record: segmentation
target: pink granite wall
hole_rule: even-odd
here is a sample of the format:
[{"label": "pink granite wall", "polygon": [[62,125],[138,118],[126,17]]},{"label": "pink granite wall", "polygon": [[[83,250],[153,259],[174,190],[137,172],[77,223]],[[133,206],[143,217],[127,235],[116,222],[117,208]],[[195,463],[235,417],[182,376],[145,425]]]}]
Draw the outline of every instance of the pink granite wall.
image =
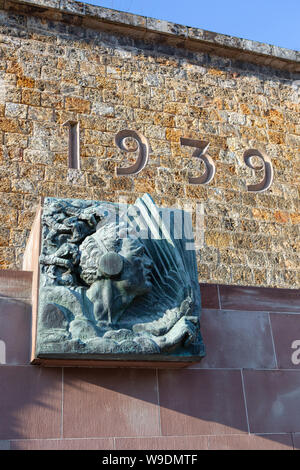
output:
[{"label": "pink granite wall", "polygon": [[182,370],[158,370],[70,368],[41,368],[29,364],[31,317],[30,297],[31,293],[31,272],[0,271],[0,435],[0,449],[210,449],[300,449],[300,365],[292,363],[292,354],[297,358],[296,350],[291,347],[295,340],[300,340],[300,291],[227,286],[202,285],[203,305],[202,329],[207,348],[207,356],[201,363]]}]

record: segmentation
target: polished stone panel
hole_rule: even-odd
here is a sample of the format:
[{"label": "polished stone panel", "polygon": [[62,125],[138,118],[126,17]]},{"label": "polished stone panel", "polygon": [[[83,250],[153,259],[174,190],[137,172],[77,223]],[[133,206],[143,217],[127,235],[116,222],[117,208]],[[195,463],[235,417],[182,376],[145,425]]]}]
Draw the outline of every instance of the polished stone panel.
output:
[{"label": "polished stone panel", "polygon": [[156,371],[152,370],[120,369],[106,369],[108,370],[66,368],[64,372],[64,399],[63,434],[65,438],[92,437],[130,436],[134,437],[159,435],[160,431],[157,382]]},{"label": "polished stone panel", "polygon": [[1,398],[0,405],[0,439],[45,438],[59,438],[61,431],[62,384],[61,382],[62,372],[60,369],[42,369],[30,366],[0,366],[0,394]]},{"label": "polished stone panel", "polygon": [[299,405],[300,399],[300,371],[294,371],[280,370],[276,371],[254,370],[247,370],[243,372],[244,378],[246,400],[249,418],[250,431],[254,433],[279,433],[300,432],[300,409]]},{"label": "polished stone panel", "polygon": [[210,309],[209,308],[215,309],[219,309],[220,307],[218,288],[218,286],[213,284],[206,284],[200,283],[201,298],[201,302],[202,308]]},{"label": "polished stone panel", "polygon": [[230,434],[247,432],[247,424],[241,377],[240,371],[228,370],[183,370],[179,371],[159,371],[159,391],[161,410],[162,435],[199,435]]},{"label": "polished stone panel", "polygon": [[15,300],[3,298],[0,297],[0,341],[2,341],[5,349],[4,358],[0,357],[0,363],[2,362],[6,364],[25,364],[30,362],[31,338],[31,305],[22,300]]},{"label": "polished stone panel", "polygon": [[276,368],[276,362],[273,345],[269,321],[269,314],[265,312],[254,312],[205,309],[202,311],[201,324],[202,331],[205,338],[207,355],[200,363],[190,366],[192,368]]},{"label": "polished stone panel", "polygon": [[300,316],[292,314],[270,314],[271,323],[274,340],[275,349],[277,358],[278,367],[284,369],[296,369],[300,370]]},{"label": "polished stone panel", "polygon": [[224,286],[220,285],[219,288],[220,294],[221,308],[224,309],[259,311],[286,312],[289,313],[300,313],[300,290],[266,288],[260,287],[238,286]]},{"label": "polished stone panel", "polygon": [[[191,369],[173,370],[64,368],[42,368],[21,364],[28,356],[28,336],[24,333],[29,326],[30,307],[25,298],[16,300],[0,297],[0,330],[7,344],[7,358],[13,365],[0,365],[0,450],[54,450],[109,449],[130,450],[140,449],[159,450],[198,450],[215,449],[258,450],[263,449],[280,450],[300,448],[299,408],[300,372],[299,365],[289,365],[292,339],[299,337],[298,314],[272,313],[268,322],[269,313],[263,311],[204,309],[201,324],[207,343],[207,357],[202,364],[194,364]],[[271,331],[273,336],[279,370],[275,370],[276,366]],[[257,434],[248,434],[247,416],[250,426],[250,431]],[[242,373],[232,367],[244,369]],[[292,367],[296,370],[282,370]]]}]

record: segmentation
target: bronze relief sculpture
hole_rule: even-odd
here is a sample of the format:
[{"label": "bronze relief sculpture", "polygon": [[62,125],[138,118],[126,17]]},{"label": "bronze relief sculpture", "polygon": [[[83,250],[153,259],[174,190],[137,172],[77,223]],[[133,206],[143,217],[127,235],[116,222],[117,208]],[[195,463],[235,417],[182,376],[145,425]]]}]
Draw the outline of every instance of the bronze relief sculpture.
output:
[{"label": "bronze relief sculpture", "polygon": [[178,209],[158,209],[149,195],[145,194],[132,205],[70,199],[45,198],[42,219],[42,239],[40,259],[40,274],[36,356],[40,358],[49,358],[145,361],[183,361],[198,360],[205,355],[199,322],[201,307],[195,252],[193,248],[193,236],[190,215]]}]

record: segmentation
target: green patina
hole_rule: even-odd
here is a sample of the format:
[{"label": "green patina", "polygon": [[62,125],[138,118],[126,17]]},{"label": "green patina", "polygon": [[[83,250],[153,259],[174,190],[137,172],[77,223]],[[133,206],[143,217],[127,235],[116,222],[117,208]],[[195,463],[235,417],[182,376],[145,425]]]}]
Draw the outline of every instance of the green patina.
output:
[{"label": "green patina", "polygon": [[204,355],[204,346],[201,337],[199,319],[201,306],[191,220],[189,214],[177,209],[158,209],[149,195],[146,194],[133,205],[126,205],[82,200],[45,198],[42,220],[42,244],[40,260],[40,277],[37,354],[41,358],[76,358],[150,360],[187,360]]}]

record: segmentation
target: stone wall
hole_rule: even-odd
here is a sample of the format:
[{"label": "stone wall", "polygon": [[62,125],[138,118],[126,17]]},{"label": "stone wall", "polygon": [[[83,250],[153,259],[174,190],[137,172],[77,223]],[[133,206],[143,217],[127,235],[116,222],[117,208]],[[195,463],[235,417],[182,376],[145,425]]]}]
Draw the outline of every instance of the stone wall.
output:
[{"label": "stone wall", "polygon": [[299,290],[294,290],[201,284],[203,309],[201,323],[208,356],[201,362],[180,370],[132,369],[103,369],[83,367],[43,367],[30,365],[31,295],[31,273],[1,270],[0,275],[0,345],[5,345],[5,353],[0,349],[0,449],[24,450],[65,449],[115,449],[119,450],[142,449],[232,449],[300,449],[300,355]]},{"label": "stone wall", "polygon": [[[299,74],[292,72],[170,45],[145,34],[141,39],[102,30],[98,27],[80,26],[77,17],[60,16],[64,21],[19,11],[14,6],[12,10],[0,10],[0,156],[1,160],[0,199],[0,265],[2,269],[19,269],[22,264],[22,256],[40,196],[73,197],[115,201],[121,196],[129,202],[148,191],[159,205],[166,206],[190,204],[196,209],[197,204],[204,203],[204,244],[198,254],[199,274],[201,282],[299,288],[299,143]],[[139,175],[116,177],[115,166],[126,166],[135,159],[116,148],[114,138],[117,132],[127,128],[139,131],[149,140],[151,151],[148,165]],[[247,192],[247,185],[261,180],[262,172],[249,169],[243,161],[244,150],[257,147],[271,158],[274,170],[274,183],[265,193]],[[193,185],[188,183],[188,176],[197,176],[204,170],[193,156],[191,148],[180,145],[180,137],[210,141],[209,153],[216,165],[216,175],[209,185]],[[81,171],[68,169],[68,129],[62,125],[69,120],[80,122]],[[0,6],[8,8],[9,2],[0,1]]]}]

